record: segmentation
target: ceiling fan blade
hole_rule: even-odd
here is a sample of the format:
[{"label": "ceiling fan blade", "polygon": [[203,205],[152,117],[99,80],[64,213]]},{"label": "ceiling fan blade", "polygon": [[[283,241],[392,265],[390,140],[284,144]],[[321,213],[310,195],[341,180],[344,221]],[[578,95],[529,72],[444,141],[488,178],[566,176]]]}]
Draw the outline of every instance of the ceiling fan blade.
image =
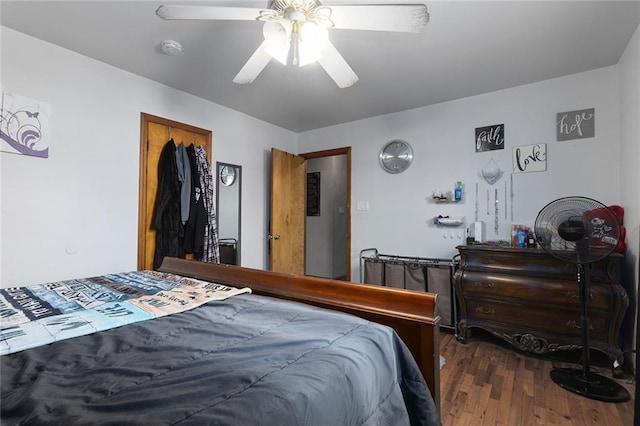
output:
[{"label": "ceiling fan blade", "polygon": [[167,20],[256,20],[260,15],[262,9],[252,8],[230,7],[204,6],[172,5],[163,5],[156,10],[156,14],[161,18]]},{"label": "ceiling fan blade", "polygon": [[334,28],[358,30],[386,31],[405,32],[420,32],[426,25],[429,20],[429,15],[425,4],[415,3],[417,4],[397,4],[393,5],[389,4],[351,5],[341,5],[331,6],[331,19],[334,23]]},{"label": "ceiling fan blade", "polygon": [[267,43],[264,41],[253,54],[234,78],[232,82],[239,84],[247,84],[252,83],[255,79],[262,71],[270,61],[272,57],[265,49]]},{"label": "ceiling fan blade", "polygon": [[344,88],[349,87],[356,83],[359,79],[358,77],[332,43],[328,41],[318,62],[340,88]]}]

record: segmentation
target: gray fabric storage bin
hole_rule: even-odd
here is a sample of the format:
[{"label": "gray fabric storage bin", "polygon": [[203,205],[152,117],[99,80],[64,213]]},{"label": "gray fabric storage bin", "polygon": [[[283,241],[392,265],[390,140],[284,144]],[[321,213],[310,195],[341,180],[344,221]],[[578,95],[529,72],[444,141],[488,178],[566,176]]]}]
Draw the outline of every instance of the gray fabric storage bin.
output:
[{"label": "gray fabric storage bin", "polygon": [[382,260],[370,258],[364,259],[364,283],[378,285],[384,285],[384,263]]},{"label": "gray fabric storage bin", "polygon": [[451,270],[449,266],[433,265],[428,265],[426,268],[427,286],[427,291],[438,294],[438,301],[436,309],[436,313],[440,315],[443,325],[453,325],[452,301],[451,278]]},{"label": "gray fabric storage bin", "polygon": [[403,262],[399,262],[388,261],[384,263],[385,272],[385,286],[403,289],[405,288],[405,266]]},{"label": "gray fabric storage bin", "polygon": [[405,289],[410,290],[425,292],[426,288],[425,272],[422,264],[418,263],[406,263],[405,266]]}]

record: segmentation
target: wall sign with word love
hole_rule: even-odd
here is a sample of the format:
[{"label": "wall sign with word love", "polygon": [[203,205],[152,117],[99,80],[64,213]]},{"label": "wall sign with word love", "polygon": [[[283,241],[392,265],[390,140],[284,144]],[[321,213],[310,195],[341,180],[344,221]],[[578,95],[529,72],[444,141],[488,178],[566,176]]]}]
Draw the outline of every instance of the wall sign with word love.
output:
[{"label": "wall sign with word love", "polygon": [[504,124],[498,124],[496,125],[488,126],[475,129],[476,148],[476,152],[481,152],[502,149],[504,149]]},{"label": "wall sign with word love", "polygon": [[557,140],[562,141],[594,137],[595,133],[595,108],[586,109],[559,113],[558,112],[556,125],[557,127]]},{"label": "wall sign with word love", "polygon": [[546,171],[546,144],[534,144],[536,145],[521,146],[513,148],[513,173],[535,172]]}]

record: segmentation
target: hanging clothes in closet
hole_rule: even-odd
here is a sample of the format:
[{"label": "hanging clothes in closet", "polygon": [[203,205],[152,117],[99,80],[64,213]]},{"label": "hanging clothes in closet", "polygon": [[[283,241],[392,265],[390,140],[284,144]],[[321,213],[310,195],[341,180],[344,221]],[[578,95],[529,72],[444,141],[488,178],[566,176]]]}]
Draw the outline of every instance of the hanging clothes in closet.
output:
[{"label": "hanging clothes in closet", "polygon": [[156,246],[154,256],[154,270],[160,266],[165,256],[185,258],[187,254],[193,254],[197,260],[219,263],[219,253],[212,177],[204,148],[191,144],[187,148],[183,142],[176,147],[174,140],[170,139],[161,152],[158,164],[158,186],[152,226],[156,231]]},{"label": "hanging clothes in closet", "polygon": [[200,177],[200,186],[203,191],[202,195],[204,199],[204,203],[207,213],[207,223],[205,229],[203,251],[201,261],[219,263],[220,259],[219,250],[219,243],[216,222],[214,190],[212,174],[208,164],[205,150],[200,146],[195,148],[198,173]]},{"label": "hanging clothes in closet", "polygon": [[160,266],[165,256],[180,257],[184,258],[184,252],[181,247],[180,241],[182,226],[180,212],[180,187],[177,175],[176,154],[176,147],[173,139],[170,139],[161,151],[158,164],[158,185],[152,223],[152,227],[156,232],[156,243],[154,259],[154,270]]},{"label": "hanging clothes in closet", "polygon": [[190,144],[186,149],[187,154],[191,170],[191,190],[189,216],[185,226],[184,246],[185,252],[194,254],[197,259],[202,259],[205,231],[207,224],[208,216],[204,201],[203,194],[201,187],[194,145]]},{"label": "hanging clothes in closet", "polygon": [[181,189],[180,196],[180,201],[181,221],[184,226],[189,218],[191,191],[191,167],[184,142],[181,142],[177,147],[175,153],[176,157],[177,175]]}]

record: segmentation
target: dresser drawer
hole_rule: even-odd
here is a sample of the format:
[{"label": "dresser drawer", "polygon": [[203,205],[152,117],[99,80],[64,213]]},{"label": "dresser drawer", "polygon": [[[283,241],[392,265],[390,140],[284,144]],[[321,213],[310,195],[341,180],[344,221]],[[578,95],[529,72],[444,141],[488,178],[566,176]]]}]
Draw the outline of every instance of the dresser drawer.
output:
[{"label": "dresser drawer", "polygon": [[[570,280],[576,280],[576,264],[557,259],[551,256],[542,250],[536,249],[503,249],[499,250],[493,249],[467,248],[461,251],[461,268],[467,270],[518,275],[543,277]],[[591,282],[611,282],[618,283],[620,274],[619,267],[622,256],[615,254],[591,264]]]},{"label": "dresser drawer", "polygon": [[[471,271],[462,271],[458,277],[460,288],[456,290],[470,296],[491,299],[512,299],[520,301],[527,305],[546,305],[551,309],[557,308],[574,307],[578,309],[581,305],[579,284],[561,280],[547,279],[535,277],[516,277],[508,275],[493,274]],[[609,311],[615,308],[615,302],[610,284],[590,283],[590,298],[587,305],[591,309]]]},{"label": "dresser drawer", "polygon": [[[581,336],[581,315],[580,310],[568,309],[551,311],[541,308],[535,309],[530,306],[524,307],[518,304],[509,304],[486,300],[477,300],[469,298],[466,302],[468,325],[473,325],[475,320],[486,322],[496,322],[520,329],[526,329],[535,334],[539,332],[550,335],[576,337]],[[589,315],[590,325],[590,338],[594,340],[606,340],[609,327],[611,320],[605,316],[599,315]]]}]

